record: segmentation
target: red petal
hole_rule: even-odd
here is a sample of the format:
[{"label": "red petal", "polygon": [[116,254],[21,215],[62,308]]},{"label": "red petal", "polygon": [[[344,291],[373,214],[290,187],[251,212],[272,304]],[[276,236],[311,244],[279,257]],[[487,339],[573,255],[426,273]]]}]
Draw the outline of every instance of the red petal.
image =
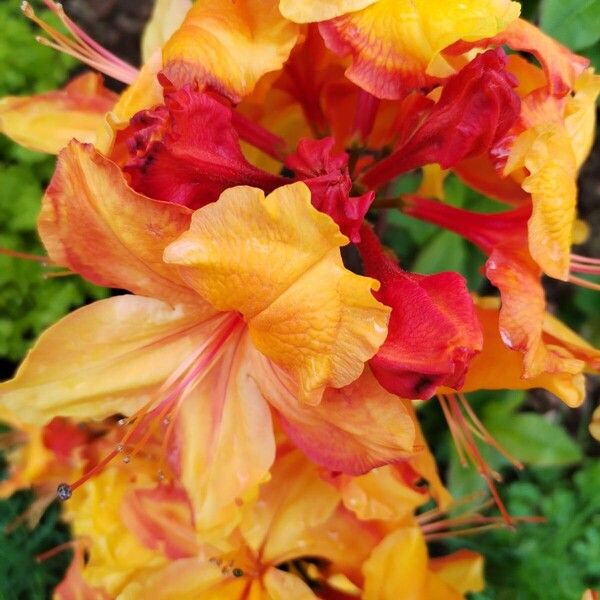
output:
[{"label": "red petal", "polygon": [[517,84],[516,80],[506,69],[506,57],[501,48],[480,54],[457,74],[449,78],[442,90],[440,99],[433,107],[425,119],[409,140],[388,157],[366,173],[362,180],[369,188],[376,188],[400,174],[425,164],[438,163],[444,168],[448,168],[464,159],[482,154],[490,149],[505,135],[518,119],[520,108],[520,100],[513,89]]},{"label": "red petal", "polygon": [[361,230],[362,241],[359,246],[366,274],[376,278],[381,282],[381,289],[374,295],[383,303],[393,308],[388,327],[388,337],[370,363],[371,369],[383,387],[402,397],[427,399],[433,395],[438,386],[443,385],[457,388],[461,386],[470,361],[481,349],[483,343],[481,330],[475,314],[474,306],[463,277],[456,273],[449,272],[432,275],[421,275],[404,272],[385,254],[378,239],[367,226]]},{"label": "red petal", "polygon": [[359,197],[349,197],[352,185],[348,169],[348,155],[344,152],[334,153],[335,140],[331,136],[320,140],[302,139],[298,145],[297,152],[286,159],[286,166],[293,170],[297,178],[303,181],[310,188],[312,203],[316,209],[329,215],[338,225],[341,231],[350,238],[353,243],[361,240],[359,231],[365,215],[374,199],[374,192],[369,192]]},{"label": "red petal", "polygon": [[283,184],[285,180],[256,168],[247,161],[241,151],[238,135],[232,124],[232,110],[206,94],[187,86],[167,94],[165,105],[141,112],[134,116],[129,127],[120,136],[127,144],[130,156],[124,167],[131,179],[131,185],[135,190],[153,198],[184,205],[193,208],[198,208],[216,200],[225,189],[238,185],[248,185],[259,187],[268,192]]}]

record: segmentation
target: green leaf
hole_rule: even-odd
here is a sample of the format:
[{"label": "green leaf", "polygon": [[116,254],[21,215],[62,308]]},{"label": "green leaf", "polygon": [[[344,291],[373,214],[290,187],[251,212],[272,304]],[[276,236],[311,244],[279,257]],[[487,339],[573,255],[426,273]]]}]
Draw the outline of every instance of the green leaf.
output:
[{"label": "green leaf", "polygon": [[544,0],[541,5],[541,15],[540,24],[542,29],[553,37],[574,50],[579,50],[595,44],[600,38],[600,0]]},{"label": "green leaf", "polygon": [[433,236],[418,255],[411,269],[418,273],[430,274],[445,271],[453,271],[464,272],[467,257],[465,243],[461,237],[449,231],[441,231]]},{"label": "green leaf", "polygon": [[510,415],[500,416],[487,420],[485,424],[490,432],[503,447],[516,458],[526,464],[540,467],[569,465],[579,462],[582,458],[582,452],[579,447],[561,426],[551,422],[539,415],[531,413],[522,413]]}]

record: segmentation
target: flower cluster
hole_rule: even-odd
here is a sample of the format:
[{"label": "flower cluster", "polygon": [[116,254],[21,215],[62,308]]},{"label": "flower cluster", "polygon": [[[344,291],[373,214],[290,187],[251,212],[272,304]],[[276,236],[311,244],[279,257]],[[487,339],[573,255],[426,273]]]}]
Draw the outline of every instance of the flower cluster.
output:
[{"label": "flower cluster", "polygon": [[[42,202],[37,228],[48,254],[42,261],[100,285],[127,291],[83,307],[46,330],[12,379],[0,385],[0,417],[14,428],[10,473],[1,494],[32,485],[39,493],[31,519],[58,494],[73,528],[75,556],[57,598],[332,599],[460,598],[483,587],[481,555],[465,551],[430,559],[426,544],[457,526],[469,530],[516,521],[506,511],[475,438],[502,450],[481,423],[464,394],[476,390],[545,388],[574,408],[584,400],[584,371],[600,370],[600,353],[547,312],[541,274],[597,289],[583,274],[600,274],[600,260],[570,254],[576,215],[576,177],[591,145],[600,80],[587,63],[519,17],[519,3],[508,0],[209,0],[158,0],[143,40],[144,64],[138,70],[109,53],[78,28],[52,0],[45,0],[70,33],[67,37],[40,20],[26,2],[22,10],[49,35],[40,41],[78,58],[94,70],[78,76],[60,91],[0,100],[1,130],[30,149],[59,154],[56,169]],[[392,209],[458,233],[487,253],[485,275],[500,297],[474,297],[458,272],[423,275],[405,271],[380,240],[377,223]],[[486,479],[502,516],[488,518],[470,510],[446,519],[453,502],[440,479],[417,418],[415,400],[438,399],[464,462],[471,461]],[[509,206],[495,213],[474,213],[445,202],[443,180],[450,171],[476,190]],[[423,174],[419,193],[396,196],[396,178],[417,169]],[[101,73],[127,84],[120,96],[105,87]]]}]

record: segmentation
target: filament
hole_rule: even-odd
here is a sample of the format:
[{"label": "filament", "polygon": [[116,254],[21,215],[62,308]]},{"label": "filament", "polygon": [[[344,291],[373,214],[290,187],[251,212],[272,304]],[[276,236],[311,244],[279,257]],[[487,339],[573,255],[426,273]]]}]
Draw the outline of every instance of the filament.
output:
[{"label": "filament", "polygon": [[124,83],[129,84],[133,83],[138,76],[139,71],[104,48],[96,42],[70,19],[65,13],[61,4],[50,0],[44,0],[45,5],[57,16],[68,31],[71,38],[63,34],[37,16],[32,6],[26,1],[22,1],[21,8],[23,14],[41,28],[50,38],[39,36],[35,39],[43,45],[50,47],[60,52],[71,56],[104,74]]}]

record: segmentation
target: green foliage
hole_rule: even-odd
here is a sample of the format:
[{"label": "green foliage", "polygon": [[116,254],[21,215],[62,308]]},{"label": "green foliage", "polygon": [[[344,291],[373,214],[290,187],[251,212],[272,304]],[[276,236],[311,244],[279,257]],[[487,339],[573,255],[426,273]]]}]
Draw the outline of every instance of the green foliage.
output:
[{"label": "green foliage", "polygon": [[591,46],[600,40],[600,0],[570,0],[566,2],[562,0],[544,0],[540,7],[540,26],[550,35],[575,51],[582,50]]},{"label": "green foliage", "polygon": [[[51,591],[60,581],[71,559],[71,552],[63,552],[39,562],[35,557],[67,541],[70,537],[67,527],[59,521],[60,513],[59,506],[55,503],[44,514],[39,524],[33,531],[24,526],[20,526],[0,538],[0,600],[41,600],[51,597]],[[9,500],[0,500],[0,531],[4,531],[6,527],[10,525],[25,511],[32,501],[33,496],[31,492],[14,494]]]},{"label": "green foliage", "polygon": [[484,593],[471,596],[478,600],[580,600],[584,589],[600,587],[600,462],[591,459],[578,471],[573,474],[568,471],[557,469],[530,469],[522,474],[517,481],[505,486],[504,495],[509,511],[514,515],[544,517],[545,523],[522,523],[515,532],[503,530],[460,543],[486,555],[486,577],[487,587]]}]

